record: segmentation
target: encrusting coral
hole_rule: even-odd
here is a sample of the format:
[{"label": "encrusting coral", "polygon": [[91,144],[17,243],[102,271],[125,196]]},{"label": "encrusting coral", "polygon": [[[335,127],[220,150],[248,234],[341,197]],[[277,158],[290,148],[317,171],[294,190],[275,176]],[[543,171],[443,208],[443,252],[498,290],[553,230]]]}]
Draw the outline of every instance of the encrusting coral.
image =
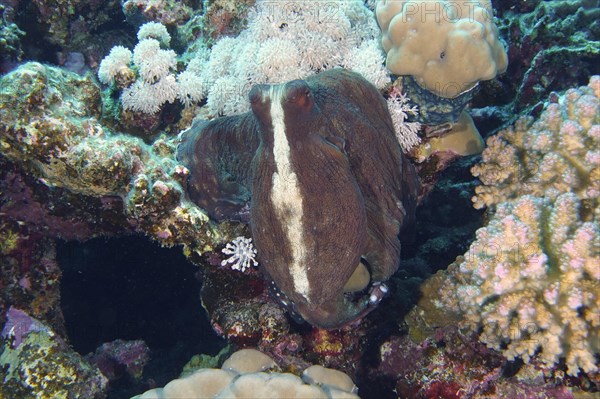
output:
[{"label": "encrusting coral", "polygon": [[73,397],[90,398],[101,398],[106,396],[108,380],[97,367],[86,360],[72,349],[66,341],[47,325],[16,308],[10,307],[7,313],[7,320],[0,335],[0,398],[69,398]]},{"label": "encrusting coral", "polygon": [[[483,182],[474,198],[475,206],[496,208],[488,225],[477,231],[475,240],[466,254],[449,267],[446,277],[435,276],[436,282],[425,286],[425,302],[432,302],[436,307],[462,314],[464,324],[474,331],[481,331],[480,340],[511,359],[519,357],[526,362],[536,360],[548,368],[556,367],[564,357],[568,375],[576,375],[581,370],[588,373],[598,371],[597,355],[600,351],[600,212],[598,204],[600,124],[600,77],[593,76],[588,86],[568,90],[564,95],[551,97],[551,102],[538,120],[531,125],[530,119],[522,119],[514,126],[489,139],[481,164],[472,169]],[[440,278],[444,282],[436,288]]]},{"label": "encrusting coral", "polygon": [[158,137],[150,146],[138,138],[114,133],[100,123],[100,90],[89,77],[83,78],[70,72],[36,63],[27,63],[1,78],[0,83],[5,89],[0,95],[0,148],[4,157],[16,163],[51,187],[62,187],[75,194],[97,198],[104,197],[120,198],[123,202],[124,216],[133,229],[147,234],[165,245],[183,244],[193,251],[209,250],[219,243],[236,236],[224,237],[227,233],[208,222],[208,215],[184,198],[181,183],[189,171],[175,160],[176,141]]}]

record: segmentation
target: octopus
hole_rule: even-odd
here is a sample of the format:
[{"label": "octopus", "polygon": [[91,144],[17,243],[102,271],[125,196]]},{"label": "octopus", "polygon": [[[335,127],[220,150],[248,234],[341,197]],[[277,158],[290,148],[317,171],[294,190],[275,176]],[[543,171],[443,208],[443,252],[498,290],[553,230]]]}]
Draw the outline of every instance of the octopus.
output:
[{"label": "octopus", "polygon": [[249,93],[251,111],[243,114],[196,122],[179,136],[178,159],[190,170],[186,190],[190,200],[207,211],[214,221],[235,220],[249,223],[261,270],[279,300],[295,318],[300,318],[319,328],[335,329],[360,319],[376,307],[387,291],[385,283],[399,267],[402,235],[413,223],[419,188],[419,180],[415,169],[402,153],[385,101],[377,89],[359,74],[342,69],[333,69],[307,78],[274,85],[255,85]]}]

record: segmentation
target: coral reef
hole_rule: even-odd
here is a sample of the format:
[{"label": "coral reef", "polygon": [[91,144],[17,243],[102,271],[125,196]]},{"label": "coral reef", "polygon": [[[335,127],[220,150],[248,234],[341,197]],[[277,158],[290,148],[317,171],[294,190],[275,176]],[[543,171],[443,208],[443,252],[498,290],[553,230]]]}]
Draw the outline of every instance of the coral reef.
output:
[{"label": "coral reef", "polygon": [[[561,91],[584,84],[590,76],[600,73],[600,67],[597,61],[600,51],[598,40],[600,33],[600,11],[597,2],[586,0],[537,1],[496,2],[496,19],[500,33],[506,41],[509,60],[508,71],[495,82],[491,83],[485,90],[497,98],[502,97],[502,103],[508,103],[508,117],[533,106],[540,112],[545,100],[552,91]],[[482,104],[484,94],[477,103]]]},{"label": "coral reef", "polygon": [[[270,348],[277,345],[290,331],[290,325],[284,312],[268,294],[266,287],[261,275],[256,269],[252,268],[243,273],[221,265],[223,261],[214,254],[203,269],[202,276],[203,284],[201,292],[202,303],[208,314],[214,330],[230,342],[242,346],[262,346]],[[236,286],[235,290],[227,289]]]},{"label": "coral reef", "polygon": [[[600,21],[597,2],[586,0],[511,0],[494,2],[494,28],[489,1],[475,2],[487,19],[478,24],[452,24],[451,28],[474,27],[491,35],[478,43],[498,52],[504,42],[510,62],[507,72],[449,101],[409,91],[404,77],[392,85],[378,41],[375,0],[353,0],[318,2],[251,0],[91,0],[4,0],[0,6],[0,72],[12,71],[22,59],[56,63],[63,69],[31,62],[0,78],[0,322],[5,323],[0,370],[0,397],[105,397],[107,381],[101,371],[119,386],[140,391],[156,386],[144,368],[148,350],[142,342],[111,342],[83,361],[66,343],[67,335],[60,300],[61,279],[65,288],[67,273],[80,274],[85,263],[67,271],[56,254],[56,240],[86,240],[94,237],[141,233],[166,246],[180,245],[204,283],[201,296],[214,330],[237,347],[256,346],[283,370],[298,375],[312,363],[343,370],[358,383],[363,397],[484,398],[583,398],[596,396],[600,388],[598,365],[598,254],[599,250],[598,77],[587,86],[560,96],[551,92],[581,85],[598,72]],[[456,157],[476,152],[480,141],[468,141],[475,124],[486,136],[527,112],[531,115],[489,140],[483,163],[473,169],[483,184],[476,190],[474,210],[469,201],[475,183],[468,171],[475,157],[456,161],[418,214],[418,245],[403,238],[400,270],[388,282],[391,292],[366,319],[332,331],[303,324],[280,305],[291,302],[253,267],[253,250],[239,239],[235,248],[223,246],[236,237],[250,237],[247,225],[211,220],[205,209],[190,202],[183,187],[191,172],[175,156],[178,143],[174,133],[191,125],[190,120],[242,113],[250,107],[246,96],[254,83],[277,83],[339,66],[360,72],[388,98],[400,144],[418,164],[424,183],[418,199],[432,186],[439,171]],[[194,277],[175,272],[174,250],[166,257],[154,257],[152,267],[142,261],[135,285],[157,278],[170,295]],[[189,323],[178,333],[161,326],[151,329],[169,336],[174,349],[152,353],[166,371],[182,344],[196,340]],[[162,302],[181,307],[171,313],[186,321],[202,319],[200,304],[187,298],[183,307],[170,297]],[[417,298],[422,277],[445,266],[460,252],[467,255],[422,285],[424,296],[418,307],[403,319]],[[103,265],[97,271],[127,285],[125,271]],[[282,381],[269,375],[235,381],[272,386]],[[438,66],[452,59],[450,51],[433,51],[430,65]],[[83,304],[98,308],[102,295],[83,290]],[[120,95],[136,84],[138,89],[128,107],[123,113]],[[101,92],[90,73],[108,53],[108,60],[96,73],[107,89]],[[118,236],[119,246],[96,245],[117,253],[135,245]],[[161,315],[156,304],[145,300],[134,309]],[[474,2],[423,1],[440,9]],[[434,13],[409,22],[420,31]],[[292,384],[304,387],[322,382],[309,376]],[[485,206],[487,226],[473,238]],[[416,2],[391,1],[413,14]],[[160,267],[173,278],[170,284],[152,272]],[[123,335],[123,318],[106,327]],[[140,28],[138,56],[134,58],[135,31]],[[114,283],[113,293],[136,291]],[[459,112],[467,104],[475,123]],[[418,50],[433,49],[431,35]],[[463,45],[474,42],[454,29]],[[91,342],[85,354],[109,339]],[[164,80],[157,90],[138,90]],[[439,111],[443,118],[434,124],[428,119]],[[239,211],[242,219],[250,214],[247,206]],[[417,100],[420,114],[410,111]],[[494,69],[502,69],[502,53]],[[551,95],[546,112],[542,101]],[[166,382],[167,372],[154,381]],[[403,67],[415,64],[403,57]]]},{"label": "coral reef", "polygon": [[139,340],[131,341],[118,340],[105,343],[96,349],[95,353],[87,356],[87,360],[96,365],[103,375],[111,381],[116,380],[126,374],[135,379],[140,379],[144,368],[149,359],[150,350],[144,341]]},{"label": "coral reef", "polygon": [[[298,324],[298,322],[290,320],[283,307],[278,304],[278,298],[271,286],[267,285],[259,272],[252,268],[243,273],[233,270],[227,266],[221,266],[223,255],[216,253],[206,253],[199,262],[203,263],[201,299],[204,307],[208,312],[213,329],[221,336],[238,347],[255,346],[276,360],[282,369],[295,373],[309,366],[309,362],[339,369],[354,377],[357,373],[359,359],[364,350],[363,341],[377,324],[364,321],[336,330],[329,331]],[[389,312],[382,311],[380,317],[389,317]]]},{"label": "coral reef", "polygon": [[561,367],[559,363],[563,358],[569,375],[577,375],[580,370],[592,374],[598,370],[597,354],[600,350],[600,261],[598,185],[599,161],[598,153],[600,110],[598,103],[600,92],[600,78],[593,76],[588,86],[568,90],[564,95],[553,97],[538,121],[532,124],[527,118],[490,139],[481,164],[473,168],[473,173],[481,178],[483,185],[476,189],[475,206],[490,206],[494,212],[487,226],[477,231],[476,238],[469,250],[450,267],[438,290],[432,289],[424,301],[462,315],[464,325],[471,330],[481,332],[479,339],[511,359],[520,358],[527,362],[536,361],[549,369]]},{"label": "coral reef", "polygon": [[183,24],[189,20],[194,15],[193,6],[194,0],[181,0],[177,1],[167,0],[127,0],[121,2],[122,6],[122,11],[126,18],[133,23],[143,21],[148,21],[160,23],[166,26],[173,27]]},{"label": "coral reef", "polygon": [[102,398],[106,396],[107,379],[98,369],[92,366],[70,348],[68,344],[46,325],[28,315],[22,311],[11,307],[7,313],[8,319],[2,332],[2,348],[0,356],[0,396],[7,398],[67,398],[71,397],[92,398]]},{"label": "coral reef", "polygon": [[21,30],[18,26],[7,17],[9,10],[5,9],[4,5],[0,4],[0,48],[1,52],[0,59],[0,73],[10,68],[13,64],[22,60],[24,54],[21,43],[21,39],[25,36],[25,32]]},{"label": "coral reef", "polygon": [[[0,114],[3,123],[0,127],[0,143],[3,155],[8,159],[23,166],[26,171],[42,179],[47,186],[65,188],[69,192],[95,198],[120,198],[127,222],[133,229],[147,234],[165,245],[182,244],[186,241],[190,251],[210,249],[214,245],[230,238],[227,225],[218,230],[203,212],[183,198],[181,183],[188,171],[174,160],[175,141],[160,137],[150,146],[135,138],[113,133],[99,123],[100,89],[89,79],[61,70],[35,63],[28,63],[1,78],[3,87]],[[235,227],[231,226],[230,233],[236,236]]]},{"label": "coral reef", "polygon": [[532,366],[523,368],[517,375],[507,378],[503,375],[508,366],[505,358],[476,341],[476,337],[463,333],[454,326],[429,330],[427,336],[414,342],[407,336],[393,336],[387,339],[380,345],[378,357],[380,362],[376,370],[371,371],[376,382],[367,388],[366,397],[381,397],[385,395],[383,387],[390,385],[398,397],[407,398],[440,399],[457,399],[461,398],[480,399],[522,398],[555,399],[571,399],[575,397],[571,391],[557,382],[545,382],[541,373]]},{"label": "coral reef", "polygon": [[47,31],[48,35],[46,39],[52,44],[72,48],[77,45],[82,45],[95,29],[104,24],[112,20],[112,15],[118,10],[119,2],[112,0],[96,0],[92,1],[70,0],[32,0],[33,12],[30,11],[30,16],[34,16],[42,26],[47,26]]},{"label": "coral reef", "polygon": [[246,27],[249,10],[255,5],[255,0],[204,0],[204,11],[202,17],[203,25],[206,31],[206,36],[214,40],[218,40],[222,37],[231,36],[237,36],[242,29]]},{"label": "coral reef", "polygon": [[7,222],[2,222],[0,229],[2,236],[2,251],[0,255],[0,270],[2,274],[2,280],[0,284],[0,321],[4,321],[5,314],[11,306],[18,306],[29,314],[51,326],[55,332],[64,336],[65,332],[64,320],[60,305],[60,287],[61,271],[55,260],[55,245],[52,240],[41,238],[39,234],[32,231],[25,231],[18,229],[18,226],[12,226]]},{"label": "coral reef", "polygon": [[480,82],[479,89],[474,95],[470,112],[484,137],[512,123],[522,115],[527,113],[537,118],[543,109],[546,99],[554,92],[559,92],[586,84],[590,76],[600,74],[600,65],[597,61],[600,50],[600,44],[597,39],[600,35],[600,9],[595,1],[584,0],[532,1],[494,1],[495,18],[500,36],[505,40],[509,61],[507,71],[493,80]]},{"label": "coral reef", "polygon": [[244,349],[234,353],[225,361],[220,369],[200,369],[185,377],[172,381],[163,388],[154,389],[134,397],[133,399],[159,398],[172,399],[184,396],[197,397],[237,398],[258,397],[267,397],[286,398],[291,397],[330,398],[359,398],[356,394],[356,387],[350,378],[342,372],[316,365],[306,368],[302,373],[301,378],[293,374],[277,372],[277,365],[270,357],[254,349]]}]

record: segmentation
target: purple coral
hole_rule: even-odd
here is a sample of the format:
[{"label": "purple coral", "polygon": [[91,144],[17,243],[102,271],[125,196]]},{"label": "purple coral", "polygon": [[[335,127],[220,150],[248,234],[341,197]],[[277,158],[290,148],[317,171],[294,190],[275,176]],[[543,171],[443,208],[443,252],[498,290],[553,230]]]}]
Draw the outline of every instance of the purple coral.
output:
[{"label": "purple coral", "polygon": [[118,339],[114,341],[102,344],[91,357],[92,362],[96,364],[103,374],[111,381],[118,379],[123,376],[123,370],[133,378],[138,379],[142,376],[143,370],[150,358],[149,354],[150,350],[144,341],[140,340],[127,341]]}]

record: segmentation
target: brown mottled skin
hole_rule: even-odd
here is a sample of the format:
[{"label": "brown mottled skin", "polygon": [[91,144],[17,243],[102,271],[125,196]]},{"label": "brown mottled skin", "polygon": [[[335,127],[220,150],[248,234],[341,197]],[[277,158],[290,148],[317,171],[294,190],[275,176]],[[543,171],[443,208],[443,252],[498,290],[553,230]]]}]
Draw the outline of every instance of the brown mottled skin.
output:
[{"label": "brown mottled skin", "polygon": [[191,170],[188,191],[191,199],[208,211],[211,216],[220,219],[231,217],[238,218],[251,192],[250,222],[262,269],[291,303],[289,307],[311,324],[323,328],[336,328],[363,316],[375,305],[364,292],[357,298],[343,292],[343,288],[362,258],[369,268],[372,283],[385,281],[398,269],[400,258],[400,232],[403,225],[411,224],[414,217],[419,183],[413,167],[406,160],[396,139],[385,101],[376,88],[358,74],[338,68],[304,79],[286,83],[282,102],[287,140],[291,149],[292,170],[296,173],[304,207],[302,223],[306,249],[304,258],[310,289],[308,299],[296,292],[290,272],[291,252],[284,229],[289,226],[273,209],[271,199],[272,177],[275,170],[273,155],[273,130],[270,112],[269,86],[265,85],[254,87],[250,94],[252,112],[237,116],[222,118],[194,127],[185,133],[179,153],[180,159]]}]

